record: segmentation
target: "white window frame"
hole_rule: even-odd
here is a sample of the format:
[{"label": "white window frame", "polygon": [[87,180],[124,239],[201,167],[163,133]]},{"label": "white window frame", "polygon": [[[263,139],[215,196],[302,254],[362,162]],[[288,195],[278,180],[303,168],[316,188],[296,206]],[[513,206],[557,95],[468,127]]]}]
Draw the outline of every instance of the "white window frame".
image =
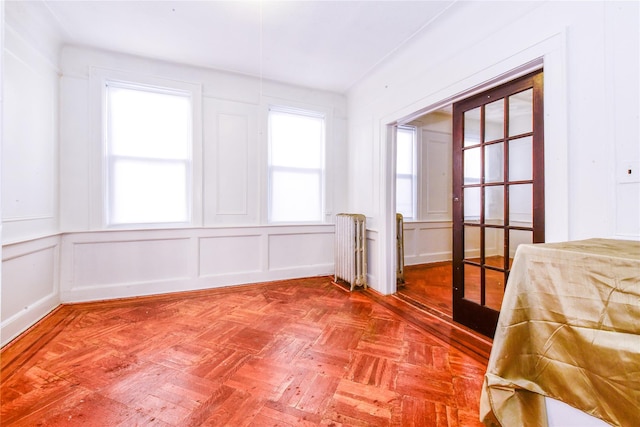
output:
[{"label": "white window frame", "polygon": [[[418,191],[418,131],[417,127],[408,125],[402,125],[397,127],[397,131],[411,131],[413,135],[412,142],[412,174],[399,174],[396,167],[396,185],[399,177],[411,179],[412,192],[411,201],[411,207],[412,215],[404,218],[406,221],[414,221],[418,220],[418,199],[417,195]],[[397,209],[397,200],[396,202],[396,211]],[[397,166],[397,156],[396,158],[396,164]]]},{"label": "white window frame", "polygon": [[[92,173],[90,186],[92,195],[100,195],[100,201],[90,195],[90,226],[95,229],[137,229],[176,228],[202,226],[202,88],[200,84],[148,76],[101,68],[91,68],[90,73],[90,83],[92,90],[92,99],[99,101],[91,105],[92,134],[99,143],[93,151],[91,169],[101,173]],[[109,180],[110,160],[106,138],[107,124],[107,84],[128,88],[163,93],[189,95],[191,106],[191,126],[190,163],[186,177],[188,183],[186,192],[188,215],[188,220],[184,222],[148,222],[111,224],[109,220],[110,185]]]},{"label": "white window frame", "polygon": [[[267,108],[267,180],[266,178],[267,191],[266,198],[267,224],[310,224],[323,223],[324,219],[327,215],[326,210],[326,174],[327,142],[327,122],[328,118],[326,113],[322,111],[308,109],[275,104],[270,104]],[[271,158],[272,146],[270,124],[271,111],[322,119],[323,123],[321,157],[320,161],[321,167],[317,172],[319,175],[320,190],[319,188],[320,200],[319,220],[304,220],[276,221],[272,219],[272,205],[271,207],[272,195],[273,171],[282,168],[272,166]]]}]

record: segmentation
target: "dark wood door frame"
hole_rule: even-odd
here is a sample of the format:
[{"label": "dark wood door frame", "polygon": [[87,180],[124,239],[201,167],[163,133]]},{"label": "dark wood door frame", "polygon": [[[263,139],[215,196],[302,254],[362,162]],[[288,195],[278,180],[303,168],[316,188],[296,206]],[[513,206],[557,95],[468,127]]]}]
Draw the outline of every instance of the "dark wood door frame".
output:
[{"label": "dark wood door frame", "polygon": [[[485,267],[484,239],[486,228],[502,228],[504,232],[504,266],[495,270],[504,274],[504,282],[506,285],[509,272],[509,230],[525,229],[509,224],[509,189],[511,185],[524,184],[532,184],[532,226],[526,230],[532,231],[532,243],[540,243],[545,241],[544,196],[544,134],[543,111],[543,72],[539,70],[455,103],[453,109],[453,279],[453,319],[491,338],[494,334],[500,312],[485,305]],[[481,115],[480,140],[478,146],[484,152],[484,105],[503,99],[505,103],[503,141],[504,151],[504,172],[505,176],[500,184],[504,189],[504,225],[498,226],[484,224],[484,197],[486,185],[484,179],[484,154],[481,158],[481,179],[478,184],[466,185],[464,181],[464,150],[470,147],[464,147],[464,112],[481,107]],[[508,97],[532,88],[533,120],[531,135],[532,139],[532,180],[511,182],[508,177],[508,144],[511,139],[508,132]],[[476,264],[465,258],[465,226],[480,228],[480,257],[477,265],[482,273],[480,280],[480,301],[475,302],[465,298],[465,265]],[[479,224],[464,223],[464,188],[474,187],[480,188],[481,199]]]}]

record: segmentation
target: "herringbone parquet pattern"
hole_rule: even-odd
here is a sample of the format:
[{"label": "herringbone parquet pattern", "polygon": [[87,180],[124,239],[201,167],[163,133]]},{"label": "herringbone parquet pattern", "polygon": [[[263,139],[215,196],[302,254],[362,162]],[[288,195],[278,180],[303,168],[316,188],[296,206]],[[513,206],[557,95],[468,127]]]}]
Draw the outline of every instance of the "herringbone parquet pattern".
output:
[{"label": "herringbone parquet pattern", "polygon": [[325,277],[119,301],[63,306],[2,352],[1,426],[316,426],[477,426],[480,388],[486,364],[412,325],[361,292],[346,293]]}]

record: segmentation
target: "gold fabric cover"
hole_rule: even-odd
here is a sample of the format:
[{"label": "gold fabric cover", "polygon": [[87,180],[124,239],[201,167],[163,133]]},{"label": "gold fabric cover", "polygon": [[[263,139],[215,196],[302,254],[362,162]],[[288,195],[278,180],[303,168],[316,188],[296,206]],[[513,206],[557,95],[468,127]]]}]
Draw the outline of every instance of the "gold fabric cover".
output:
[{"label": "gold fabric cover", "polygon": [[480,418],[488,426],[547,426],[544,396],[554,398],[616,426],[640,426],[640,242],[598,239],[573,242],[527,245],[520,245],[517,250],[506,289],[481,396]]}]

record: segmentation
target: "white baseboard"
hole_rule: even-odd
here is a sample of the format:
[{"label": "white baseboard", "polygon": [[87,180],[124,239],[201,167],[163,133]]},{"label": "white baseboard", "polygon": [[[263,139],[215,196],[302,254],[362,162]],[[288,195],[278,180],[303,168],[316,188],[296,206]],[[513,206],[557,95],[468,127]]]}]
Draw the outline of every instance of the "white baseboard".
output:
[{"label": "white baseboard", "polygon": [[50,294],[43,298],[26,307],[1,323],[0,330],[0,347],[4,346],[17,337],[44,317],[61,304],[57,294]]}]

